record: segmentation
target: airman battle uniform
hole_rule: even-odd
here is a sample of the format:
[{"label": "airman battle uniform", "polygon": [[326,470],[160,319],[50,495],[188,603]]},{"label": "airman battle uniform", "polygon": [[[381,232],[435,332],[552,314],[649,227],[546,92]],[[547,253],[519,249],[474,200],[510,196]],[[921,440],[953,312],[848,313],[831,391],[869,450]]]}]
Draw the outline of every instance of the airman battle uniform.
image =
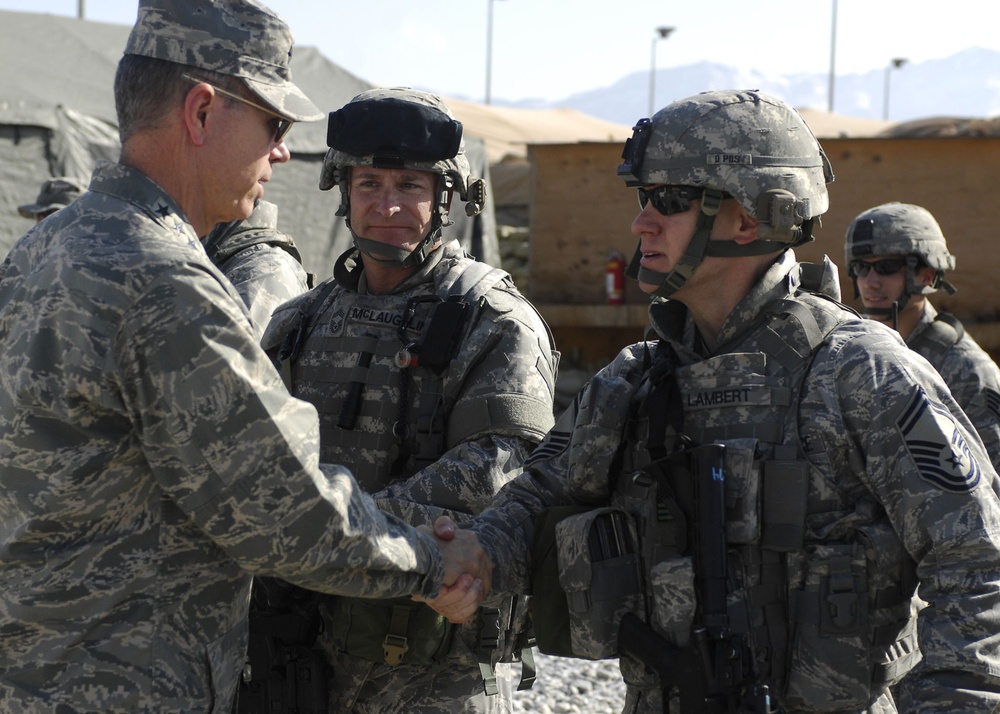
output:
[{"label": "airman battle uniform", "polygon": [[[787,712],[896,712],[887,688],[909,672],[901,687],[900,711],[989,711],[1000,699],[995,634],[1000,626],[997,478],[976,435],[939,376],[888,329],[860,318],[835,302],[800,290],[794,258],[789,250],[725,320],[718,350],[707,352],[682,304],[667,299],[650,307],[657,340],[628,347],[587,385],[529,460],[527,472],[508,485],[472,525],[494,561],[494,590],[515,593],[527,588],[533,524],[547,506],[573,503],[621,508],[631,516],[642,556],[641,591],[633,609],[673,644],[686,645],[699,596],[682,537],[662,513],[689,513],[683,477],[657,475],[680,445],[725,443],[725,524],[728,573],[725,613],[728,626],[745,648],[737,656],[744,697],[753,696],[753,685],[770,687],[771,704]],[[666,712],[657,680],[638,660],[623,654],[620,665],[628,688],[625,712]],[[908,606],[916,584],[929,605],[917,621]],[[573,574],[562,573],[564,588],[597,591],[598,581],[572,583]],[[580,545],[563,542],[559,558],[577,558]],[[580,648],[594,647],[592,629],[580,628]]]},{"label": "airman battle uniform", "polygon": [[[544,607],[552,618],[534,618],[539,644],[590,658],[619,656],[627,691],[624,713],[816,712],[989,711],[1000,701],[1000,663],[995,646],[1000,617],[997,476],[978,437],[938,374],[885,326],[864,320],[835,300],[833,266],[797,264],[791,249],[811,239],[814,222],[827,210],[832,168],[812,132],[793,108],[761,92],[722,90],[684,98],[637,122],[617,173],[637,191],[642,212],[632,226],[640,241],[627,273],[658,299],[649,310],[654,339],[628,347],[589,383],[531,456],[525,473],[506,486],[484,513],[468,522],[494,561],[493,586],[498,593],[532,591],[534,608]],[[699,267],[708,256],[725,279],[755,270],[716,333],[701,336],[692,313],[711,311]],[[715,223],[728,200],[739,202],[739,219]],[[684,240],[682,256],[664,261],[662,246]],[[738,268],[718,260],[746,258]],[[694,276],[698,288],[680,292]]]},{"label": "airman battle uniform", "polygon": [[291,236],[277,230],[277,206],[261,199],[248,219],[219,225],[202,240],[211,260],[230,281],[247,307],[258,339],[262,336],[274,309],[283,303],[309,289],[312,277],[303,269],[299,252]]},{"label": "airman battle uniform", "polygon": [[1000,467],[1000,368],[955,318],[945,313],[939,313],[928,300],[924,312],[917,325],[906,340],[907,345],[930,362],[941,375],[957,401],[976,429],[991,457],[995,469]]},{"label": "airman battle uniform", "polygon": [[[551,425],[555,361],[546,326],[504,273],[469,259],[453,240],[433,251],[418,272],[389,295],[368,295],[364,288],[364,271],[347,269],[356,254],[342,258],[335,273],[336,279],[279,308],[262,344],[272,352],[279,338],[295,337],[297,315],[314,301],[321,301],[292,373],[293,394],[316,405],[321,417],[321,461],[351,464],[362,488],[373,494],[377,506],[413,524],[431,524],[443,513],[460,520],[479,512],[512,475]],[[456,629],[424,606],[402,600],[376,604],[343,598],[323,598],[325,629],[320,640],[332,667],[333,711],[348,711],[363,690],[362,700],[385,711],[412,711],[404,695],[417,689],[420,698],[440,697],[443,712],[455,705],[456,690],[471,696],[483,689],[483,675],[478,665],[487,632],[481,619]],[[349,632],[353,620],[373,618],[374,607],[385,613],[400,612],[424,624],[394,633],[389,615],[382,631],[372,631],[366,642],[353,642]],[[411,650],[430,650],[395,665],[388,662],[381,645],[388,635],[409,636]],[[436,345],[427,337],[448,328],[453,343]],[[448,311],[448,294],[466,303],[461,312]],[[432,348],[446,346],[452,355],[432,354]],[[489,623],[495,640],[497,624]]]},{"label": "airman battle uniform", "polygon": [[0,396],[0,581],[0,709],[6,711],[228,712],[246,650],[250,572],[275,575],[311,588],[357,594],[435,593],[443,573],[440,556],[431,540],[380,514],[343,466],[319,467],[315,409],[290,397],[253,335],[246,310],[228,282],[213,265],[174,201],[150,180],[123,165],[98,167],[87,193],[40,224],[17,243],[0,268],[0,334],[4,342]]},{"label": "airman battle uniform", "polygon": [[[889,202],[865,210],[852,220],[845,235],[845,260],[854,286],[855,298],[861,297],[858,282],[860,269],[873,269],[864,259],[880,258],[897,259],[903,263],[904,279],[902,292],[895,298],[891,309],[865,305],[865,314],[897,327],[898,316],[915,295],[928,296],[942,289],[953,295],[957,289],[945,279],[947,271],[955,269],[957,260],[949,251],[946,239],[934,216],[923,206],[897,202]],[[1000,468],[1000,368],[966,331],[961,322],[950,313],[939,313],[925,296],[922,313],[905,340],[907,345],[930,362],[939,372],[981,437],[995,468]],[[921,283],[917,274],[932,270],[934,276]]]},{"label": "airman battle uniform", "polygon": [[[430,525],[444,513],[460,520],[479,512],[516,472],[553,423],[552,403],[558,358],[547,326],[504,272],[472,259],[444,235],[453,199],[464,201],[469,216],[483,208],[486,184],[472,175],[462,142],[462,127],[440,97],[406,87],[364,91],[328,117],[328,151],[320,178],[320,189],[340,188],[341,206],[356,245],[337,260],[333,279],[277,310],[262,342],[278,364],[293,394],[316,405],[321,421],[321,461],[347,464],[380,507],[415,525]],[[405,598],[377,602],[324,597],[319,607],[323,624],[318,640],[330,668],[331,712],[416,714],[511,711],[509,662],[521,653],[516,640],[525,611],[509,600],[461,627],[453,626],[430,608]],[[395,175],[406,190],[409,171],[433,175],[431,219],[416,248],[401,248],[357,234],[351,220],[351,171],[362,171],[358,186]],[[369,292],[366,268],[376,264],[404,268],[407,277],[389,291]]]}]

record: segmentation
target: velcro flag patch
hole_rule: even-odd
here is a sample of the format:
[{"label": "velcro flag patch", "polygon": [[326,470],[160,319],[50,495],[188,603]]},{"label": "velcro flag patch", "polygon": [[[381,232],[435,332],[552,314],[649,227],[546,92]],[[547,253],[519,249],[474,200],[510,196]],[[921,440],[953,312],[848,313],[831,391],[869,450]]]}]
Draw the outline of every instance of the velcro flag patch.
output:
[{"label": "velcro flag patch", "polygon": [[952,415],[942,406],[931,401],[922,388],[918,388],[897,421],[897,425],[912,460],[916,465],[922,478],[938,488],[955,493],[968,493],[980,482],[981,470]]}]

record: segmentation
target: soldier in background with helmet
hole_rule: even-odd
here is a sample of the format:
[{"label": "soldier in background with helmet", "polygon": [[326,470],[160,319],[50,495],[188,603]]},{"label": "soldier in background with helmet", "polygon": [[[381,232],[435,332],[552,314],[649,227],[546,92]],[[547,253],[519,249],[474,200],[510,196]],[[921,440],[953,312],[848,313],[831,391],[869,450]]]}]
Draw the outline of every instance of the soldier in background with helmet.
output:
[{"label": "soldier in background with helmet", "polygon": [[[262,342],[289,380],[291,393],[314,404],[321,414],[321,461],[347,464],[378,506],[415,525],[430,525],[443,513],[459,520],[479,512],[513,475],[553,423],[552,401],[558,358],[547,326],[505,272],[474,260],[444,234],[453,201],[461,200],[471,216],[483,206],[483,181],[471,177],[462,142],[462,127],[439,97],[407,87],[366,91],[329,116],[328,145],[319,188],[340,187],[341,208],[355,244],[336,261],[333,278],[277,310]],[[512,601],[482,613],[460,629],[424,606],[407,598],[375,601],[323,596],[320,608],[324,623],[319,642],[331,667],[331,712],[405,713],[511,711],[509,665],[491,671],[503,649],[519,648],[509,638],[517,629]]]},{"label": "soldier in background with helmet", "polygon": [[291,236],[279,231],[277,227],[278,207],[274,204],[260,199],[248,219],[218,224],[202,241],[208,256],[233,285],[247,307],[257,338],[262,337],[274,309],[286,301],[303,293],[312,286],[312,276],[303,269],[299,252]]},{"label": "soldier in background with helmet", "polygon": [[921,206],[892,202],[868,209],[853,219],[846,233],[845,258],[857,298],[862,300],[865,315],[897,330],[910,348],[928,360],[940,373],[957,401],[978,431],[996,468],[1000,468],[1000,368],[965,330],[961,322],[951,314],[937,311],[926,297],[942,288],[952,295],[956,290],[945,278],[945,271],[955,269],[956,259],[949,252],[945,237],[933,215]]},{"label": "soldier in background with helmet", "polygon": [[[657,339],[630,346],[590,381],[528,460],[526,472],[505,487],[487,510],[459,528],[443,519],[435,527],[440,538],[471,529],[492,559],[494,593],[532,591],[533,613],[544,571],[544,522],[570,511],[554,528],[558,579],[573,653],[591,657],[618,656],[628,691],[624,712],[888,712],[994,711],[1000,700],[1000,661],[995,642],[1000,623],[999,481],[980,440],[939,375],[889,330],[860,317],[823,293],[832,269],[797,263],[792,248],[810,239],[815,221],[827,210],[831,169],[816,139],[792,107],[756,91],[716,91],[677,101],[636,125],[618,172],[638,193],[641,210],[631,227],[639,242],[630,272],[654,299],[649,316]],[[477,586],[460,584],[433,604],[448,617],[459,621],[478,600]],[[916,615],[909,606],[916,591],[930,604]]]}]

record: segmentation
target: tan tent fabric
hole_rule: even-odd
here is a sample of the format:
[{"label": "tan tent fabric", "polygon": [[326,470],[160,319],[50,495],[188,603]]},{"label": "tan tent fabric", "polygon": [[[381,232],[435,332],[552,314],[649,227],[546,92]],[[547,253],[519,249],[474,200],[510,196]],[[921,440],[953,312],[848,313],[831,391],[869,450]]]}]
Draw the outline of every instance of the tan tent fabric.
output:
[{"label": "tan tent fabric", "polygon": [[527,144],[572,143],[588,141],[605,142],[624,142],[632,133],[631,127],[596,118],[568,108],[542,109],[526,109],[486,105],[446,98],[448,103],[468,134],[482,138],[486,142],[488,160],[492,165],[508,157],[523,158],[527,156]]},{"label": "tan tent fabric", "polygon": [[895,122],[846,116],[807,107],[796,109],[818,139],[829,138],[862,138],[876,136],[893,126]]}]

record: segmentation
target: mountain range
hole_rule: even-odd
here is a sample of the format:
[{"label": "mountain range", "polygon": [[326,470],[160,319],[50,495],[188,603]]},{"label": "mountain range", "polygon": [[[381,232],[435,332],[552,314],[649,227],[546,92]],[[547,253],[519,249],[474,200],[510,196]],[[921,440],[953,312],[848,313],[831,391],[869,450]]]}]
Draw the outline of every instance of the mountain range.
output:
[{"label": "mountain range", "polygon": [[[890,70],[888,120],[900,122],[933,117],[990,117],[1000,114],[1000,52],[979,48],[971,48],[945,58],[905,64]],[[801,73],[774,75],[707,62],[657,69],[655,101],[657,109],[674,100],[712,89],[757,89],[777,97],[797,108],[829,109],[828,91],[829,75]],[[647,71],[629,74],[609,86],[574,94],[557,101],[528,100],[513,102],[494,99],[496,105],[530,108],[569,107],[598,118],[629,125],[649,113],[649,75]],[[835,78],[833,112],[842,115],[874,119],[884,119],[887,69],[883,68],[860,74],[839,75]]]}]

